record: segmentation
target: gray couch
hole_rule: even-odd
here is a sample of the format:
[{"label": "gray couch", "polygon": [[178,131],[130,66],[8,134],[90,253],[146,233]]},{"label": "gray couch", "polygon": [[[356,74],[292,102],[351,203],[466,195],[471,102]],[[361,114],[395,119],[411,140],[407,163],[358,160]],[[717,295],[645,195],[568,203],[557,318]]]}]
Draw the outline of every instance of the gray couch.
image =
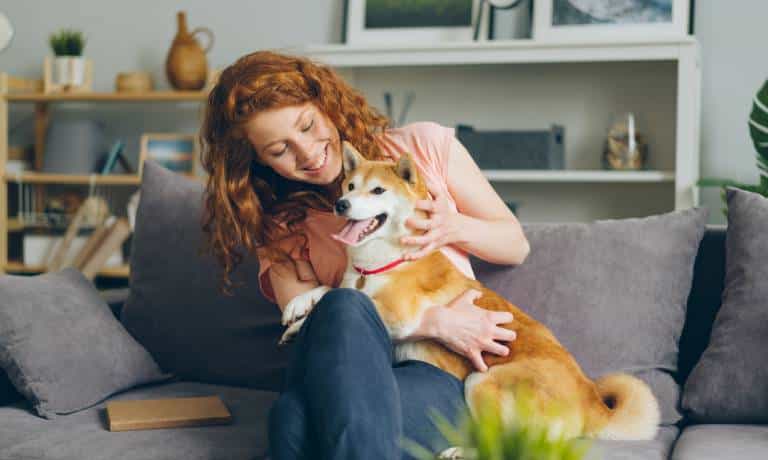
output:
[{"label": "gray couch", "polygon": [[[104,402],[92,408],[51,420],[42,419],[31,413],[26,403],[21,400],[0,407],[0,460],[21,459],[252,459],[262,457],[267,446],[266,429],[268,410],[278,393],[241,386],[201,383],[178,377],[174,381],[136,388],[114,396],[108,400],[129,399],[144,399],[212,394],[220,395],[234,416],[233,425],[113,433],[106,430]],[[768,425],[740,425],[694,424],[686,417],[675,426],[662,427],[656,439],[648,442],[596,442],[591,453],[593,458],[616,459],[761,459],[768,458]],[[679,346],[677,381],[682,384],[706,347],[714,318],[719,307],[723,286],[725,229],[708,227],[700,246],[695,265],[693,284],[688,300],[687,316]],[[119,318],[123,302],[129,295],[128,290],[104,292],[112,309]]]},{"label": "gray couch", "polygon": [[[726,289],[724,307],[720,307],[725,277],[745,281],[748,287],[761,287],[768,272],[763,262],[768,256],[768,240],[760,237],[768,225],[768,200],[754,196],[740,196],[728,213],[738,225],[729,225],[729,271],[725,276],[725,229],[705,227],[706,213],[695,209],[644,218],[597,222],[593,224],[534,225],[525,227],[533,252],[520,267],[501,267],[472,260],[479,279],[550,327],[591,377],[614,371],[630,372],[649,383],[661,406],[662,424],[655,440],[647,442],[595,442],[591,458],[616,459],[768,459],[768,425],[742,425],[748,423],[768,423],[768,408],[760,397],[768,392],[768,376],[747,361],[764,354],[764,329],[751,327],[763,323],[765,292],[740,300],[751,289]],[[89,329],[117,331],[111,338],[91,335],[107,344],[119,343],[117,335],[131,336],[156,363],[152,366],[174,376],[174,381],[143,380],[122,364],[106,368],[148,384],[137,388],[125,383],[98,394],[107,401],[87,397],[57,417],[41,418],[26,400],[9,400],[8,382],[0,372],[0,459],[259,459],[267,449],[266,425],[269,408],[277,396],[291,349],[275,346],[282,332],[279,310],[262,296],[257,285],[258,263],[247,257],[233,274],[233,296],[223,296],[218,290],[218,263],[210,256],[200,256],[203,185],[149,162],[144,165],[141,200],[132,241],[130,289],[103,293],[121,323]],[[232,425],[113,433],[106,429],[104,405],[113,399],[148,399],[219,394],[234,416]],[[28,291],[6,307],[3,325],[11,309],[18,324],[31,325],[27,311],[64,311],[64,299],[57,298],[58,291],[71,286],[46,283],[42,304],[32,305],[37,286],[43,286],[42,280],[4,280],[0,285],[11,298],[23,283]],[[58,387],[60,378],[38,363],[66,362],[72,339],[65,333],[61,346],[26,361],[36,370],[24,389],[35,393],[29,382],[39,383],[54,400],[45,402],[52,413],[76,386]],[[113,322],[96,292],[82,324],[91,324],[94,314]],[[727,322],[730,316],[744,317],[747,310],[752,313],[743,333]],[[28,327],[17,327],[16,336],[2,337],[2,347],[19,343]],[[67,377],[86,388],[96,380],[71,371]],[[97,359],[87,354],[94,370],[113,354]],[[68,300],[74,312],[80,304],[79,295]],[[91,346],[90,335],[81,350],[104,350]],[[731,423],[727,425],[694,424],[701,421]],[[744,361],[744,349],[753,349]],[[112,347],[116,356],[124,349]],[[37,343],[26,336],[28,346]]]}]

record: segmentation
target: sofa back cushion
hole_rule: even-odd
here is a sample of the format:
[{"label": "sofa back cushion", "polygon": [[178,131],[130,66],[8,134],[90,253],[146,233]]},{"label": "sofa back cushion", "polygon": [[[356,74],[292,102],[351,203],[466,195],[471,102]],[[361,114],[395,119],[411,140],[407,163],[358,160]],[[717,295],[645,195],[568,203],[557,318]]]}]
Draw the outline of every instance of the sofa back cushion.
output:
[{"label": "sofa back cushion", "polygon": [[233,282],[244,282],[245,286],[236,288],[233,296],[226,296],[219,291],[221,269],[213,256],[202,254],[204,237],[201,227],[202,205],[204,189],[202,182],[172,172],[149,160],[144,166],[140,202],[137,214],[131,257],[130,293],[120,319],[135,338],[146,347],[163,369],[188,380],[246,386],[278,391],[289,351],[276,345],[282,331],[279,308],[264,298],[258,287],[258,264],[255,257],[247,259],[232,275]]},{"label": "sofa back cushion", "polygon": [[683,400],[683,407],[688,410],[695,421],[717,423],[768,423],[768,368],[765,364],[765,354],[768,347],[768,278],[768,237],[764,234],[768,226],[768,199],[751,192],[730,188],[727,192],[728,208],[728,229],[726,239],[725,287],[720,308],[714,322],[709,344],[687,380]]},{"label": "sofa back cushion", "polygon": [[691,209],[640,219],[598,221],[590,224],[525,224],[525,231],[531,245],[531,251],[526,261],[517,267],[499,267],[474,259],[473,263],[478,279],[549,327],[564,346],[572,353],[587,375],[594,378],[616,370],[631,373],[649,383],[660,404],[663,424],[673,424],[681,418],[678,410],[679,388],[674,377],[677,370],[678,341],[683,327],[687,299],[690,290],[695,256],[704,231],[707,211],[702,209]]},{"label": "sofa back cushion", "polygon": [[173,377],[163,373],[147,351],[131,336],[117,320],[90,280],[74,267],[33,276],[0,275],[0,368],[4,369],[13,385],[27,400],[38,415],[49,418],[80,411],[98,403],[112,394],[141,385],[160,382]]}]

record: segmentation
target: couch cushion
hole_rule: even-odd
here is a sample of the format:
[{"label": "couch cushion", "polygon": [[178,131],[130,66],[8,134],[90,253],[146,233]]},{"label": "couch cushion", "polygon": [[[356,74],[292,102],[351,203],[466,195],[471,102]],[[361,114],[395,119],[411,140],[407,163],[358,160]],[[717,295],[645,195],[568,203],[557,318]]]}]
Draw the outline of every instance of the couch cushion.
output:
[{"label": "couch cushion", "polygon": [[129,331],[150,351],[162,368],[187,380],[238,385],[275,390],[280,389],[282,371],[287,361],[288,349],[276,346],[282,331],[279,308],[265,299],[258,288],[258,264],[255,257],[247,258],[232,276],[233,282],[246,282],[245,286],[235,289],[234,296],[223,295],[219,290],[220,267],[213,256],[201,255],[203,240],[201,225],[203,186],[201,182],[169,171],[149,160],[144,167],[140,202],[137,214],[131,257],[130,293],[122,312],[121,320]]},{"label": "couch cushion", "polygon": [[175,382],[138,388],[115,396],[109,400],[146,399],[219,395],[232,414],[234,422],[229,425],[119,432],[107,431],[105,411],[106,402],[84,411],[54,420],[47,421],[36,417],[21,403],[0,408],[0,459],[43,459],[73,460],[94,459],[151,460],[254,460],[267,450],[266,425],[268,411],[277,394],[244,388],[185,382]]},{"label": "couch cushion", "polygon": [[681,418],[677,410],[679,389],[674,377],[677,367],[678,340],[683,326],[687,297],[690,290],[694,260],[705,226],[707,211],[703,209],[690,209],[646,218],[598,221],[590,224],[533,224],[524,226],[531,248],[530,254],[524,263],[516,267],[502,267],[475,260],[475,269],[478,279],[549,327],[561,342],[574,356],[586,374],[594,378],[615,370],[631,373],[649,383],[660,404],[663,424],[673,424]]},{"label": "couch cushion", "polygon": [[722,460],[726,459],[751,460],[764,460],[768,455],[768,426],[750,425],[694,425],[686,427],[675,445],[671,458],[673,460]]},{"label": "couch cushion", "polygon": [[728,228],[726,240],[726,271],[722,305],[713,324],[710,343],[686,383],[682,406],[691,412],[692,419],[704,422],[743,423],[768,423],[768,369],[763,358],[768,347],[768,266],[768,237],[765,233],[768,226],[768,199],[751,192],[731,188],[727,190],[728,211]]},{"label": "couch cushion", "polygon": [[600,440],[594,441],[590,449],[585,457],[585,460],[665,460],[669,458],[669,454],[680,430],[675,426],[665,426],[660,428],[654,440],[648,441],[612,441]]},{"label": "couch cushion", "polygon": [[167,379],[150,355],[128,334],[90,281],[74,268],[66,269],[37,276],[21,276],[7,275],[0,277],[0,364],[18,391],[29,401],[40,416],[52,418],[57,414],[67,414],[93,405],[111,394],[140,384]]},{"label": "couch cushion", "polygon": [[[23,399],[23,397],[15,388],[5,372],[0,368],[0,406],[8,404]],[[100,291],[105,300],[114,313],[118,312],[121,308],[128,291],[128,288],[123,288],[104,291]]]}]

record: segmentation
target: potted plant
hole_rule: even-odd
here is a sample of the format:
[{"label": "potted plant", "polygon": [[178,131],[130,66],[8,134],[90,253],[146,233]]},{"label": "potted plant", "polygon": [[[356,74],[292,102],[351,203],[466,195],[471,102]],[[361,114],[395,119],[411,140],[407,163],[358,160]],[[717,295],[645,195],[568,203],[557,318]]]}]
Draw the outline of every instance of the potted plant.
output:
[{"label": "potted plant", "polygon": [[54,83],[66,86],[79,86],[83,85],[85,78],[85,61],[82,54],[86,41],[81,31],[68,29],[63,29],[58,32],[53,34],[49,38],[49,42],[55,55],[54,64]]},{"label": "potted plant", "polygon": [[[591,447],[591,441],[584,438],[570,438],[566,435],[568,419],[562,416],[566,413],[553,404],[546,408],[538,407],[534,409],[534,400],[530,389],[521,386],[515,393],[513,408],[502,409],[491,399],[485,404],[479,404],[476,412],[472,417],[466,411],[455,426],[440,414],[433,412],[432,416],[440,432],[450,444],[460,448],[460,452],[455,450],[448,452],[434,452],[429,448],[407,439],[403,441],[403,447],[419,460],[451,459],[474,460],[583,460]],[[514,417],[505,417],[505,413],[514,413]]]},{"label": "potted plant", "polygon": [[[751,136],[754,146],[757,151],[757,164],[759,171],[759,182],[756,184],[745,184],[733,180],[717,178],[705,178],[698,181],[698,186],[718,186],[723,188],[721,195],[725,203],[725,188],[729,186],[761,194],[762,195],[768,197],[768,81],[767,79],[754,98],[748,124]],[[722,211],[727,214],[727,207]]]}]

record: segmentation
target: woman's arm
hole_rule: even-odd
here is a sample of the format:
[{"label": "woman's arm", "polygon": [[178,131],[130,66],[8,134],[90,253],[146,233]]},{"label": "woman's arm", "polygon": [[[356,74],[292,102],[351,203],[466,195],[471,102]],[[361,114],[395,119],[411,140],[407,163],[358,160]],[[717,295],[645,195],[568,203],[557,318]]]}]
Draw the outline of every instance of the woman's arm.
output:
[{"label": "woman's arm", "polygon": [[519,222],[487,180],[467,150],[457,138],[452,139],[447,164],[447,183],[450,194],[456,204],[458,212],[452,210],[446,199],[438,195],[431,201],[418,201],[417,208],[429,212],[429,219],[410,218],[408,222],[412,227],[428,231],[424,235],[405,238],[404,243],[417,245],[422,247],[410,254],[410,258],[418,258],[444,245],[451,244],[492,263],[517,265],[523,262],[530,250],[529,245]]},{"label": "woman's arm", "polygon": [[[317,287],[319,283],[316,277],[313,279],[305,281],[300,280],[296,271],[294,264],[289,262],[283,262],[279,263],[274,263],[268,270],[268,272],[277,304],[282,312],[288,303],[296,296]],[[309,263],[303,260],[297,260],[295,264],[306,264],[299,269],[308,270],[308,273],[314,273]]]}]

